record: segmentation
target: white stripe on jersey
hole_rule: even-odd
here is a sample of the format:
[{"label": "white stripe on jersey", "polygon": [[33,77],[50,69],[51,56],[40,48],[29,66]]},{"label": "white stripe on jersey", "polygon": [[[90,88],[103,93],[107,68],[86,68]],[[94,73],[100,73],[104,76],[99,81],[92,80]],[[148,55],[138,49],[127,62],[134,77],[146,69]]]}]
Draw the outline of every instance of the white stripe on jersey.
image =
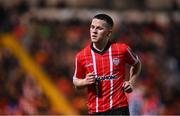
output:
[{"label": "white stripe on jersey", "polygon": [[[109,55],[110,69],[110,75],[114,74],[113,73],[113,69],[112,56],[112,48],[110,46],[109,51]],[[112,101],[113,88],[113,80],[111,78],[110,83],[110,110],[112,108],[113,100]]]},{"label": "white stripe on jersey", "polygon": [[133,65],[137,63],[138,61],[137,56],[134,56],[131,51],[129,47],[127,48],[128,52],[131,56],[135,62]]},{"label": "white stripe on jersey", "polygon": [[[97,76],[97,72],[96,61],[95,55],[93,51],[91,50],[92,57],[93,61],[93,67],[95,76]],[[96,112],[98,112],[98,96],[96,96]]]},{"label": "white stripe on jersey", "polygon": [[75,72],[73,78],[73,80],[78,78],[76,77],[77,71],[77,59],[76,57],[75,64]]}]

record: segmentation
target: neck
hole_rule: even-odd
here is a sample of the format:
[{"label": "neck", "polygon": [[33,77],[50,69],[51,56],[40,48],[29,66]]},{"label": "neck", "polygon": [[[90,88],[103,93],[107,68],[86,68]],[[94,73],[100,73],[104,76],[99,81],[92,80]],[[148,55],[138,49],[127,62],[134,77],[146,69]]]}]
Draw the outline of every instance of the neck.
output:
[{"label": "neck", "polygon": [[93,43],[93,47],[99,51],[103,51],[108,42],[108,40],[105,41],[100,43]]}]

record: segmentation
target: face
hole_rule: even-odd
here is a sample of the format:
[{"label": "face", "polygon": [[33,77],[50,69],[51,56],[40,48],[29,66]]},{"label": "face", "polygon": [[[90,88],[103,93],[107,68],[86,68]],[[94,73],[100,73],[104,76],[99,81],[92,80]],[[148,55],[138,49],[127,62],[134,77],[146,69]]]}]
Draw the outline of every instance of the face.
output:
[{"label": "face", "polygon": [[93,19],[90,27],[90,32],[91,42],[96,43],[100,43],[106,41],[108,40],[106,39],[109,39],[108,35],[109,37],[112,31],[109,27],[108,29],[107,23],[103,20],[97,19]]}]

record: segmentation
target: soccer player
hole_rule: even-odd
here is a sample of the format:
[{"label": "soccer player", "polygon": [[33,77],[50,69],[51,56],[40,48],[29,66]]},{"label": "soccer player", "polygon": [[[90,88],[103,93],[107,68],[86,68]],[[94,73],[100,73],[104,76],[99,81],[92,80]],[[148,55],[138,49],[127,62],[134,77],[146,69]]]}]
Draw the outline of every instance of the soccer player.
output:
[{"label": "soccer player", "polygon": [[[139,59],[137,55],[133,53],[129,46],[123,43],[114,43],[110,42],[110,37],[112,33],[113,25],[113,21],[111,17],[105,14],[98,14],[93,17],[90,27],[90,32],[91,44],[87,46],[76,55],[75,68],[75,72],[73,78],[73,82],[76,88],[82,88],[87,87],[88,91],[88,113],[98,115],[98,114],[107,115],[129,115],[129,110],[127,98],[125,94],[126,92],[128,93],[132,92],[137,78],[140,72],[141,68],[141,64]],[[129,81],[125,81],[125,65],[127,64],[132,65],[129,72],[130,74]]]}]

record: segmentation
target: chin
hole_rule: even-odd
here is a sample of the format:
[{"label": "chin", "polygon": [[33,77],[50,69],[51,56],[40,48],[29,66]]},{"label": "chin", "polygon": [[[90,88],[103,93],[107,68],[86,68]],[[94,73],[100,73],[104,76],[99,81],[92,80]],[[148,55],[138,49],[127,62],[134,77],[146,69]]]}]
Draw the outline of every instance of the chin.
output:
[{"label": "chin", "polygon": [[95,39],[91,39],[91,42],[95,43],[99,41]]}]

